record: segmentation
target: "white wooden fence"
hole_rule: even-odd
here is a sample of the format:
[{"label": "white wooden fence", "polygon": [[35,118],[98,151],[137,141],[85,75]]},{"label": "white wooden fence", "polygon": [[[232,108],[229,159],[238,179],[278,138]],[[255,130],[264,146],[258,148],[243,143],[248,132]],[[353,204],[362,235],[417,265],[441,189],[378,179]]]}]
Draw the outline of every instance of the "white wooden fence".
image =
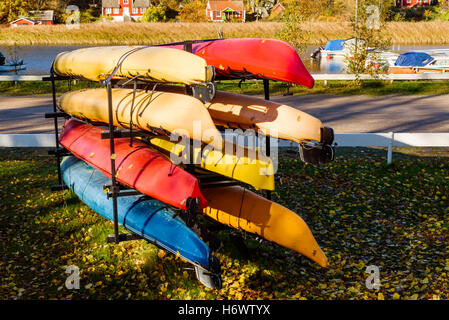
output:
[{"label": "white wooden fence", "polygon": [[[381,74],[376,77],[366,74],[359,75],[361,80],[374,80],[374,79],[390,81],[404,81],[427,80],[431,81],[442,80],[449,80],[449,71],[444,73],[431,73],[409,74]],[[342,73],[340,74],[312,74],[313,78],[317,81],[352,81],[356,79],[356,75],[352,74],[346,74]],[[0,75],[0,81],[43,81],[43,78],[49,77],[51,75]]]},{"label": "white wooden fence", "polygon": [[[396,133],[391,132],[387,133],[337,133],[335,136],[335,141],[338,146],[345,147],[387,147],[387,161],[390,165],[392,161],[392,147],[449,147],[449,133]],[[0,134],[0,147],[55,147],[54,134]],[[375,79],[395,81],[398,80],[449,80],[449,73],[426,73],[421,74],[394,74],[380,75]],[[313,74],[314,79],[320,81],[350,81],[355,79],[356,75],[344,74]],[[50,75],[1,75],[0,81],[41,81]],[[271,145],[282,147],[297,147],[296,143],[280,140],[272,140]],[[361,75],[359,79],[366,80],[371,80],[376,78],[369,75]]]},{"label": "white wooden fence", "polygon": [[50,76],[48,75],[0,75],[0,81],[43,81],[43,78],[48,77]]},{"label": "white wooden fence", "polygon": [[[381,74],[376,77],[366,74],[361,74],[359,78],[362,80],[372,80],[376,79],[381,80],[400,81],[400,80],[404,81],[427,80],[449,80],[449,71],[444,73],[430,73],[408,74]],[[313,78],[317,81],[350,81],[356,79],[356,75],[352,74],[312,74]]]},{"label": "white wooden fence", "polygon": [[[335,143],[340,147],[387,147],[387,163],[392,164],[392,147],[449,147],[449,133],[396,133],[390,132],[388,133],[335,133]],[[50,148],[55,147],[55,138],[53,134],[0,134],[0,147],[39,147]],[[276,140],[272,137],[271,145],[281,147],[298,147],[297,143],[284,140]],[[243,144],[251,146],[247,141]],[[226,137],[232,139],[232,135]],[[241,140],[235,140],[242,144]]]}]

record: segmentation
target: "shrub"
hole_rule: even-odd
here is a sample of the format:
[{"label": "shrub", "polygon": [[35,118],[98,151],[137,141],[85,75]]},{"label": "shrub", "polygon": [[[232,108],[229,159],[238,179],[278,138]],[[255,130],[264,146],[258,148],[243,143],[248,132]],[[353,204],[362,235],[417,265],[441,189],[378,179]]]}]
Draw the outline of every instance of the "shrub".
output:
[{"label": "shrub", "polygon": [[163,5],[158,5],[149,8],[146,10],[142,17],[142,22],[163,22],[167,20],[166,13],[168,8]]},{"label": "shrub", "polygon": [[199,0],[195,0],[185,5],[179,12],[179,16],[182,21],[189,22],[202,22],[207,21],[206,12],[206,4],[203,2]]}]

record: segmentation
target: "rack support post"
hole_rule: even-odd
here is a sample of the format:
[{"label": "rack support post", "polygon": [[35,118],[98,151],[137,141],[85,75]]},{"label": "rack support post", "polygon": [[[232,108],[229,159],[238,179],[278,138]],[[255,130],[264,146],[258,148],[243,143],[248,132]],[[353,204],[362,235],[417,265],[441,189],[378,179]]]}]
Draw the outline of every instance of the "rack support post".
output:
[{"label": "rack support post", "polygon": [[[269,80],[267,79],[263,79],[264,94],[265,100],[270,100],[269,84]],[[270,142],[270,137],[268,134],[265,138],[266,150],[266,154],[269,158],[271,153],[270,151],[271,147]],[[266,196],[268,200],[271,200],[271,191],[267,190],[269,191],[266,191]]]},{"label": "rack support post", "polygon": [[[52,85],[52,92],[53,108],[53,112],[56,113],[57,111],[56,91],[56,87],[54,73],[52,68],[50,77]],[[59,149],[59,145],[58,124],[58,117],[54,117],[55,142],[55,147],[57,151]],[[63,185],[60,164],[60,154],[56,153],[57,168],[58,180],[58,185],[61,186]]]},{"label": "rack support post", "polygon": [[107,84],[108,105],[109,121],[109,131],[110,149],[111,171],[111,177],[112,183],[111,188],[111,192],[113,204],[114,233],[115,241],[117,245],[120,241],[118,223],[117,193],[117,188],[118,188],[116,179],[115,160],[115,151],[114,130],[113,119],[112,96],[112,86],[110,81],[108,81]]}]

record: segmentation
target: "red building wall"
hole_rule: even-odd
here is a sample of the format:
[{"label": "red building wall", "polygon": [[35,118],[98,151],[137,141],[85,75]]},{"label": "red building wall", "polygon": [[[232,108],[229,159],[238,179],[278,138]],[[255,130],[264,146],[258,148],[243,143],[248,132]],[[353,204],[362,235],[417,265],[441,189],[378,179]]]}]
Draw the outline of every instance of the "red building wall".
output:
[{"label": "red building wall", "polygon": [[[210,10],[208,9],[207,8],[206,13],[208,18],[210,19],[210,15],[211,11],[212,11],[212,21],[222,21],[224,13],[223,11],[221,14],[221,16],[217,16],[217,11]],[[233,19],[238,20],[242,20],[244,15],[244,12],[242,11],[238,11],[240,15],[238,16],[237,16],[233,14]]]},{"label": "red building wall", "polygon": [[[115,16],[123,16],[125,6],[126,7],[128,7],[130,16],[139,16],[143,15],[143,14],[146,9],[142,8],[134,8],[138,11],[135,13],[133,13],[133,5],[132,7],[133,0],[128,0],[128,3],[125,4],[125,0],[120,0],[120,8],[112,8],[110,9],[110,13],[107,13],[107,8],[103,8],[103,15],[108,16],[106,15]],[[117,12],[119,13],[115,13],[115,10],[119,11]]]},{"label": "red building wall", "polygon": [[418,6],[427,5],[427,6],[432,4],[432,0],[396,0],[396,5],[399,7],[411,7]]}]

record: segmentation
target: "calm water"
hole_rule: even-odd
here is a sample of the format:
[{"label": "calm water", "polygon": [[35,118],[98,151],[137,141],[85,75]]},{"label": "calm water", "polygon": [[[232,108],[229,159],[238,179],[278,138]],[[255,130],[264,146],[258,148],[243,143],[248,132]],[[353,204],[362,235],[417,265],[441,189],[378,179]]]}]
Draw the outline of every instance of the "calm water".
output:
[{"label": "calm water", "polygon": [[21,74],[49,74],[52,62],[58,53],[76,49],[87,46],[18,46],[16,47],[0,46],[0,50],[7,58],[16,57],[24,60],[24,64],[26,64],[27,69],[19,73]]},{"label": "calm water", "polygon": [[[28,69],[20,72],[20,74],[49,74],[51,65],[52,62],[58,53],[85,47],[85,46],[19,46],[15,47],[7,46],[0,46],[0,51],[8,58],[15,56],[18,58],[23,59]],[[313,73],[341,73],[343,65],[341,60],[322,61],[321,64],[315,62],[310,59],[310,55],[318,46],[309,46],[307,49],[307,53],[301,57],[308,70]],[[414,50],[426,51],[428,49],[434,49],[449,48],[442,46],[396,46],[391,47],[391,51],[401,53]]]}]

